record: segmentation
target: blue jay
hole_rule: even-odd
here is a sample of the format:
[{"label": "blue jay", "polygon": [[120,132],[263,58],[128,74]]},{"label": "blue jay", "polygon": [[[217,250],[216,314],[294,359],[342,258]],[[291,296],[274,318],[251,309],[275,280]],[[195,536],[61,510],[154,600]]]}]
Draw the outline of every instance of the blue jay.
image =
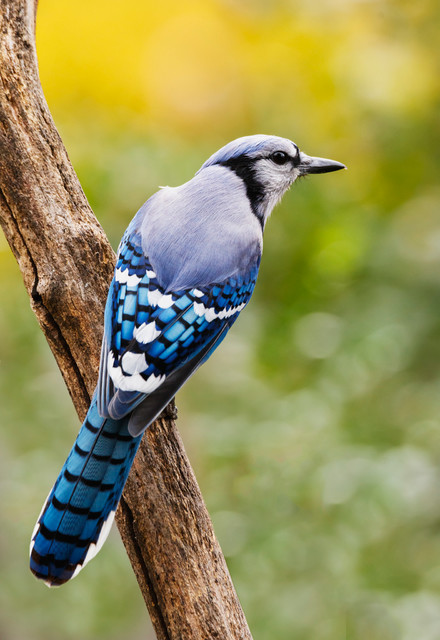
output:
[{"label": "blue jay", "polygon": [[180,186],[162,188],[141,207],[124,234],[118,250],[117,262],[106,305],[99,377],[89,410],[73,447],[44,505],[32,535],[30,564],[32,572],[49,586],[61,585],[76,575],[101,548],[109,532],[122,491],[143,433],[192,374],[213,353],[250,299],[255,286],[262,252],[263,229],[273,208],[296,179],[307,174],[332,172],[346,167],[338,162],[306,155],[290,140],[275,136],[253,135],[232,141],[211,156],[191,180]]}]

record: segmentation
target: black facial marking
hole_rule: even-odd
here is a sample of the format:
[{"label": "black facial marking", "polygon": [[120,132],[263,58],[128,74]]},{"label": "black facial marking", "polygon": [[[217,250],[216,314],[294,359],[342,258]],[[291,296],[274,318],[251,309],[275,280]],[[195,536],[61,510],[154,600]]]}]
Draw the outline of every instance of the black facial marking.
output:
[{"label": "black facial marking", "polygon": [[300,155],[300,151],[298,146],[297,145],[293,145],[295,146],[295,150],[296,152],[292,159],[293,166],[295,167],[299,166],[300,162],[301,162]]},{"label": "black facial marking", "polygon": [[236,173],[236,175],[242,179],[246,188],[246,192],[250,202],[252,210],[260,222],[263,227],[263,221],[259,211],[259,206],[264,199],[265,192],[262,184],[257,180],[254,165],[255,160],[243,155],[236,158],[231,158],[224,162],[218,163],[221,165],[229,168]]},{"label": "black facial marking", "polygon": [[290,163],[295,167],[300,164],[300,154],[299,149],[295,144],[295,153],[293,156],[286,152],[282,150],[278,150],[274,152],[268,157],[271,161],[280,166]]}]

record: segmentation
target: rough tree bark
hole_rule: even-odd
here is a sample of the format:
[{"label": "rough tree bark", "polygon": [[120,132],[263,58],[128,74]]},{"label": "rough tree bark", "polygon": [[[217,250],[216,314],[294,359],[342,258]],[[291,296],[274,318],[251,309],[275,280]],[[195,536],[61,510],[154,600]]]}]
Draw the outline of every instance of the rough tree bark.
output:
[{"label": "rough tree bark", "polygon": [[[81,420],[85,415],[97,377],[104,303],[114,264],[114,254],[86,199],[52,120],[40,86],[35,45],[36,0],[0,0],[0,221],[12,250],[19,264],[32,306],[57,362]],[[175,425],[174,407],[170,405],[163,415],[147,432],[129,478],[117,517],[118,526],[150,613],[159,640],[212,639],[251,639],[250,633],[199,490]]]}]

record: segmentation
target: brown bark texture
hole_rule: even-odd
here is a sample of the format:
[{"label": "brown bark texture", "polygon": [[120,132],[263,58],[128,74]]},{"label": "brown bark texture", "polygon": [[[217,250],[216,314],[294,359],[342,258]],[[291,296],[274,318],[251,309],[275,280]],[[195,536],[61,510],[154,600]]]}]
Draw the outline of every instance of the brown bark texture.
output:
[{"label": "brown bark texture", "polygon": [[[35,45],[36,0],[0,0],[0,223],[20,267],[33,310],[53,352],[80,418],[84,418],[97,378],[105,301],[114,266],[115,256],[87,201],[53,122],[40,85]],[[172,403],[146,433],[126,486],[117,516],[117,523],[159,640],[220,639],[251,639],[250,633],[200,492],[175,425],[175,409]]]}]

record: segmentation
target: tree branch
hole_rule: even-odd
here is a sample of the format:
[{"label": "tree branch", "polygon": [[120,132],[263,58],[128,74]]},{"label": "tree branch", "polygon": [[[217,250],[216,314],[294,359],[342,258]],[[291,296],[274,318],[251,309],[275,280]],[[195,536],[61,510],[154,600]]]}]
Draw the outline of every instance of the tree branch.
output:
[{"label": "tree branch", "polygon": [[[35,15],[37,3],[32,0],[0,0],[0,222],[21,270],[32,308],[53,352],[80,418],[84,418],[97,378],[104,305],[114,266],[114,254],[85,197],[51,117],[40,86],[35,45]],[[250,634],[204,503],[175,425],[175,405],[170,405],[158,421],[148,429],[128,480],[117,516],[117,523],[159,640],[212,639],[251,639]]]}]

